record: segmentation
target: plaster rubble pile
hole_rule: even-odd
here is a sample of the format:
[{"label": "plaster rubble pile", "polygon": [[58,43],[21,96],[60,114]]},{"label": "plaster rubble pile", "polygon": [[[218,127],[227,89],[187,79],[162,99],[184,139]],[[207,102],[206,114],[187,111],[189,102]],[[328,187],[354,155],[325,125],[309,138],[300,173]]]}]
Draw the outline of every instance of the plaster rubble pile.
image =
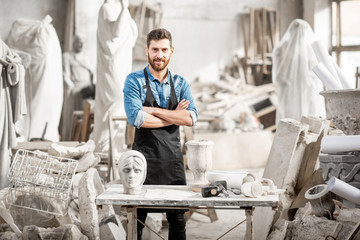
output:
[{"label": "plaster rubble pile", "polygon": [[200,118],[200,120],[204,120],[209,123],[204,125],[204,121],[198,121],[197,125],[194,129],[198,131],[227,132],[255,131],[261,129],[261,125],[258,120],[254,117],[254,112],[250,106],[255,103],[267,97],[273,100],[274,92],[274,86],[272,83],[256,86],[246,83],[243,77],[241,77],[242,69],[235,60],[234,63],[226,67],[218,80],[205,82],[198,78],[191,83],[193,94]]},{"label": "plaster rubble pile", "polygon": [[280,204],[278,209],[271,211],[266,211],[266,209],[260,209],[254,213],[254,231],[256,239],[266,239],[270,240],[289,239],[299,239],[303,240],[332,238],[330,239],[356,239],[360,236],[358,232],[359,228],[360,212],[358,206],[351,206],[347,205],[342,202],[330,198],[335,204],[335,210],[327,218],[325,215],[319,216],[315,207],[310,200],[306,198],[308,190],[325,183],[318,159],[322,140],[324,135],[328,135],[339,134],[339,130],[335,129],[329,128],[329,121],[315,118],[303,117],[301,123],[291,119],[285,119],[281,120],[278,126],[274,141],[264,173],[264,177],[268,177],[274,180],[277,186],[285,189],[285,193],[280,195]]},{"label": "plaster rubble pile", "polygon": [[[0,218],[0,239],[87,239],[121,239],[126,236],[122,223],[127,218],[119,211],[117,215],[111,205],[98,208],[95,203],[96,196],[102,193],[105,189],[97,169],[93,167],[98,164],[101,159],[93,152],[95,144],[90,139],[87,143],[82,143],[75,147],[63,147],[53,142],[49,153],[59,156],[72,157],[78,159],[79,163],[76,173],[73,180],[71,199],[67,209],[67,213],[63,216],[39,211],[35,209],[29,209],[13,206],[9,200],[9,188],[5,188],[0,191],[0,201],[1,205]],[[27,197],[26,201],[30,201],[31,204],[36,206],[39,201],[39,197],[31,198]],[[57,208],[56,205],[49,203],[49,206]]]}]

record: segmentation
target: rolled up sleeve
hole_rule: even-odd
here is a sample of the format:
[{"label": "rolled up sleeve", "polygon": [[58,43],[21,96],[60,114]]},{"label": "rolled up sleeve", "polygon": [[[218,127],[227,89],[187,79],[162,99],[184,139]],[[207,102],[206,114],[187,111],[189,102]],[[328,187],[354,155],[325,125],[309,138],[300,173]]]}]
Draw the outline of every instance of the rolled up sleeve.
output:
[{"label": "rolled up sleeve", "polygon": [[191,89],[189,83],[185,80],[182,87],[181,92],[180,100],[185,99],[190,101],[190,103],[187,109],[188,110],[193,121],[193,127],[196,123],[198,118],[198,114],[197,109],[195,105],[193,95],[192,97]]},{"label": "rolled up sleeve", "polygon": [[134,122],[134,125],[132,125],[138,128],[140,128],[144,122],[145,120],[146,115],[147,113],[145,111],[141,110],[139,110],[137,114],[136,118]]},{"label": "rolled up sleeve", "polygon": [[142,109],[142,104],[140,87],[138,83],[135,78],[130,73],[126,78],[123,91],[124,95],[124,106],[125,110],[128,120],[129,124],[135,127],[140,128],[143,123],[145,119],[146,114]]},{"label": "rolled up sleeve", "polygon": [[191,110],[188,110],[192,119],[193,123],[193,125],[194,127],[197,121],[197,113]]}]

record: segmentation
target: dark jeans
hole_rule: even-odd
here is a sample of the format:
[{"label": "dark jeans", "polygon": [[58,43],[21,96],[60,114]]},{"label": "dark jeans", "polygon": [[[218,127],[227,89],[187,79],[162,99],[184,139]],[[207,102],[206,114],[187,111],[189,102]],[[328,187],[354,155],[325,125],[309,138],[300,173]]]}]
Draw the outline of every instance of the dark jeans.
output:
[{"label": "dark jeans", "polygon": [[[186,240],[186,222],[184,214],[184,211],[180,210],[175,210],[171,211],[171,210],[166,212],[166,216],[169,226],[169,230],[168,239],[171,240]],[[138,209],[137,212],[137,217],[141,222],[145,223],[148,211],[145,209]],[[144,227],[140,222],[137,222],[137,240],[141,240],[142,236],[142,232]]]}]

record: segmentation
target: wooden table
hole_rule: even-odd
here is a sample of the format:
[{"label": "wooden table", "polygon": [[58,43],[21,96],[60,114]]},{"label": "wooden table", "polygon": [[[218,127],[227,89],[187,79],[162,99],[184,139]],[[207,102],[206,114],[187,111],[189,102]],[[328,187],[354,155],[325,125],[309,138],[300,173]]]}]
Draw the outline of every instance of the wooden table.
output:
[{"label": "wooden table", "polygon": [[278,206],[279,199],[278,195],[271,195],[254,198],[248,198],[242,195],[236,195],[229,191],[229,198],[221,194],[215,197],[209,197],[205,198],[201,196],[201,193],[191,191],[189,186],[152,185],[143,185],[142,194],[134,195],[123,194],[123,186],[120,184],[114,184],[96,198],[96,205],[120,205],[126,208],[128,223],[128,239],[137,239],[137,208],[147,208],[170,209],[174,209],[178,208],[182,209],[203,208],[211,207],[219,209],[230,209],[245,210],[246,216],[246,230],[245,239],[253,239],[253,216],[252,214],[255,207],[268,207],[277,208]]}]

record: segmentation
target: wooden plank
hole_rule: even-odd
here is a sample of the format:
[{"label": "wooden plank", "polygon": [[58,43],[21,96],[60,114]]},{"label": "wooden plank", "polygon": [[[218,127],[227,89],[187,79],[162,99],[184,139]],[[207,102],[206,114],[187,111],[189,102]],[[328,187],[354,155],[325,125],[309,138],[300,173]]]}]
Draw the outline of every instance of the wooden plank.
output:
[{"label": "wooden plank", "polygon": [[93,111],[91,110],[91,106],[89,101],[87,100],[85,101],[84,102],[84,108],[82,122],[81,136],[80,140],[83,141],[87,141],[89,138],[90,133],[91,119],[93,116]]},{"label": "wooden plank", "polygon": [[246,14],[241,14],[240,17],[241,27],[243,39],[243,43],[245,55],[245,58],[249,57],[248,56],[248,49],[247,36],[245,24],[246,17],[248,14],[244,15]]},{"label": "wooden plank", "polygon": [[337,52],[346,51],[360,51],[360,45],[349,45],[345,46],[333,47],[333,50]]},{"label": "wooden plank", "polygon": [[275,31],[276,31],[275,27],[276,15],[275,16],[276,11],[273,15],[272,13],[274,12],[268,12],[267,16],[268,18],[269,28],[269,32],[270,40],[272,45],[272,49],[275,45],[275,33],[276,35]]},{"label": "wooden plank", "polygon": [[273,42],[274,47],[278,45],[276,44],[278,44],[280,39],[278,38],[280,38],[279,29],[279,15],[278,11],[275,11],[275,35],[274,40],[275,38],[274,44]]},{"label": "wooden plank", "polygon": [[[265,63],[266,59],[267,48],[266,47],[266,40],[268,35],[267,34],[267,25],[268,27],[267,16],[268,12],[267,10],[263,8],[262,11],[262,47],[262,58],[264,62]],[[266,74],[270,74],[271,72],[272,71],[268,71],[266,64],[265,64],[263,64],[262,69],[263,73]]]},{"label": "wooden plank", "polygon": [[116,168],[116,161],[114,157],[115,156],[114,145],[115,147],[114,136],[114,124],[113,117],[111,111],[108,111],[108,117],[109,137],[109,145],[108,162],[107,181],[109,182],[113,180],[117,180],[120,179],[119,173],[118,172]]},{"label": "wooden plank", "polygon": [[72,141],[79,141],[80,139],[81,129],[81,125],[82,121],[81,120],[77,120],[75,124],[74,132],[73,133],[72,137]]},{"label": "wooden plank", "polygon": [[255,43],[254,50],[255,48],[254,58],[258,57],[260,55],[258,54],[262,52],[262,32],[261,21],[260,12],[259,10],[255,10],[255,40],[254,45]]},{"label": "wooden plank", "polygon": [[131,126],[127,121],[126,128],[125,142],[130,150],[131,148],[132,150],[133,141],[134,143],[135,133],[135,127]]},{"label": "wooden plank", "polygon": [[[341,46],[341,14],[340,1],[337,1],[336,4],[336,46],[339,47]],[[337,63],[340,67],[340,51],[336,51],[336,55]]]},{"label": "wooden plank", "polygon": [[251,208],[245,210],[246,220],[246,226],[245,239],[248,240],[250,239],[251,240],[254,238],[253,220],[253,213],[252,215],[253,209]]},{"label": "wooden plank", "polygon": [[71,126],[70,137],[72,141],[79,141],[80,139],[81,121],[80,117],[83,115],[83,111],[81,110],[75,110],[77,111],[73,111],[71,123]]},{"label": "wooden plank", "polygon": [[75,13],[74,15],[75,9],[75,0],[68,0],[67,3],[66,20],[65,24],[64,41],[63,51],[66,52],[72,50],[72,45],[74,30],[74,23]]},{"label": "wooden plank", "polygon": [[250,41],[249,50],[250,54],[249,57],[250,59],[254,59],[255,55],[255,41],[254,37],[255,31],[255,9],[251,9],[250,12]]}]

